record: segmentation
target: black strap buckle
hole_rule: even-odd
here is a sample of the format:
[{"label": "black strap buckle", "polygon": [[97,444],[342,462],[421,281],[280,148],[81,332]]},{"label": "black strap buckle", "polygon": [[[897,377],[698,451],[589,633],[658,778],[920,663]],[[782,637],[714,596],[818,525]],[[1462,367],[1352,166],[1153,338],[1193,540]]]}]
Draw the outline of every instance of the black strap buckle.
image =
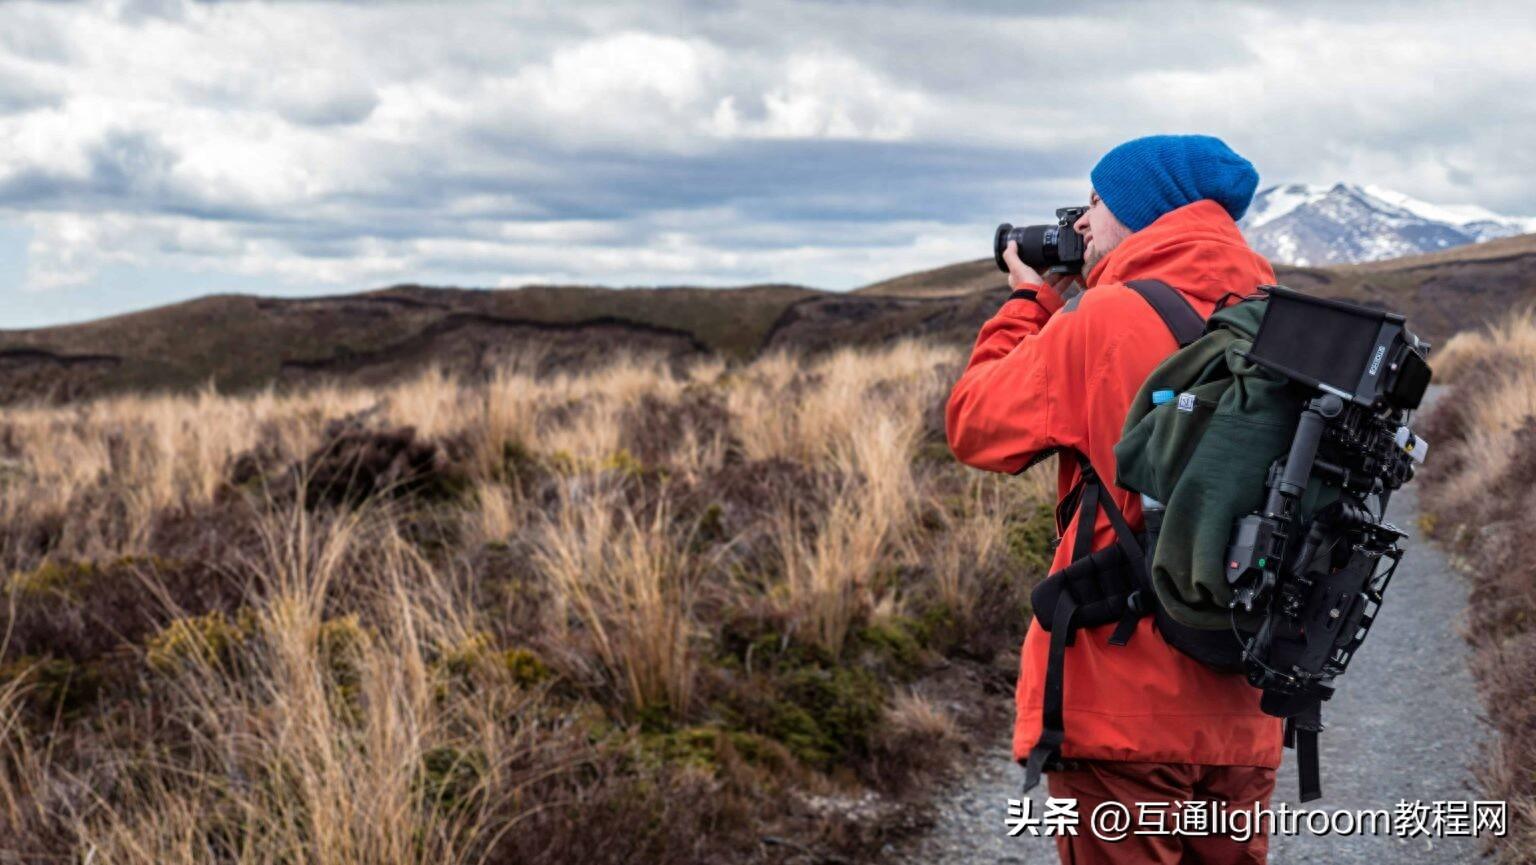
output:
[{"label": "black strap buckle", "polygon": [[1136,628],[1137,624],[1144,615],[1142,596],[1142,590],[1138,589],[1131,592],[1126,599],[1126,609],[1110,638],[1108,642],[1115,646],[1123,646],[1127,645]]}]

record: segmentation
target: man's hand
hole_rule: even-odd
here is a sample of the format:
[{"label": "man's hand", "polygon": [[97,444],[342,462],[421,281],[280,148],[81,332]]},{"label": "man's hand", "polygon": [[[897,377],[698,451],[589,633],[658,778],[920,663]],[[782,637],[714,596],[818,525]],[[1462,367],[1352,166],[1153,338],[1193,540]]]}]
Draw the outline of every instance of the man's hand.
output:
[{"label": "man's hand", "polygon": [[1023,262],[1018,254],[1016,241],[1010,240],[1003,253],[1003,259],[1009,270],[1008,284],[1012,290],[1028,289],[1037,290],[1043,286],[1048,286],[1059,293],[1065,290],[1066,286],[1077,277],[1072,274],[1050,273],[1043,277]]},{"label": "man's hand", "polygon": [[1024,263],[1018,255],[1017,242],[1013,240],[1009,240],[1003,254],[1003,260],[1009,269],[1008,283],[1010,288],[1014,290],[1027,289],[1035,289],[1045,284],[1041,276],[1034,270]]}]

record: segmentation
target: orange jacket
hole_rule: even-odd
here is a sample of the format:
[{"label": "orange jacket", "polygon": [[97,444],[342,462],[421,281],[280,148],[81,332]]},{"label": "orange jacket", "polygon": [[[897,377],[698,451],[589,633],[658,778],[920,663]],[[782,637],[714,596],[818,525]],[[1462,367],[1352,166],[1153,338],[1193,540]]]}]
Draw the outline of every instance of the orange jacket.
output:
[{"label": "orange jacket", "polygon": [[[1178,347],[1173,336],[1146,301],[1123,283],[1138,279],[1159,279],[1177,288],[1203,317],[1227,294],[1245,295],[1275,278],[1269,263],[1248,247],[1232,219],[1220,205],[1206,199],[1172,211],[1129,237],[1092,269],[1076,307],[1063,312],[1061,295],[1043,286],[1035,299],[1010,299],[980,330],[969,364],[951,393],[946,412],[948,443],[959,460],[981,469],[1017,473],[1034,457],[1053,448],[1074,449],[1088,456],[1130,524],[1139,529],[1142,517],[1139,496],[1116,486],[1114,449],[1132,399],[1151,370]],[[1113,623],[1083,630],[1067,651],[1063,673],[1065,737],[1060,756],[1067,758],[1278,767],[1281,749],[1281,721],[1259,711],[1259,694],[1242,676],[1218,673],[1167,645],[1148,616],[1125,647],[1108,645]],[[1049,635],[1033,620],[1023,644],[1013,745],[1015,759],[1023,761],[1039,736]],[[1077,522],[1074,514],[1055,553],[1053,571],[1070,563]],[[1059,459],[1059,496],[1065,496],[1078,477],[1075,459]],[[1101,508],[1094,532],[1095,551],[1114,543],[1113,527]]]}]

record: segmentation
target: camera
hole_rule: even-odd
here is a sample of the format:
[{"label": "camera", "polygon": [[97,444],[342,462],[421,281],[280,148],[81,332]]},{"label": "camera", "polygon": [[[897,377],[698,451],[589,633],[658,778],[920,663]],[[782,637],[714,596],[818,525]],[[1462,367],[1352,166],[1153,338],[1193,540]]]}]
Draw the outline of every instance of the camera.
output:
[{"label": "camera", "polygon": [[994,237],[994,260],[999,269],[1005,273],[1009,270],[1002,256],[1010,239],[1017,242],[1019,256],[1024,263],[1039,273],[1051,272],[1066,274],[1076,274],[1081,272],[1085,247],[1082,237],[1072,227],[1088,209],[1087,207],[1068,207],[1056,209],[1058,224],[1015,227],[1009,223],[999,224]]},{"label": "camera", "polygon": [[[1237,612],[1263,615],[1258,627],[1242,635],[1247,679],[1263,692],[1261,708],[1274,716],[1309,718],[1300,729],[1313,729],[1318,703],[1332,696],[1335,678],[1342,674],[1377,616],[1386,587],[1402,555],[1404,533],[1384,520],[1389,495],[1410,480],[1429,447],[1409,426],[1429,384],[1428,345],[1406,329],[1401,315],[1340,301],[1312,297],[1278,286],[1270,287],[1268,307],[1246,359],[1293,382],[1303,408],[1287,454],[1271,464],[1264,507],[1235,521],[1227,556],[1227,580],[1233,591],[1234,631]],[[1304,520],[1300,503],[1313,479],[1338,495]]]}]

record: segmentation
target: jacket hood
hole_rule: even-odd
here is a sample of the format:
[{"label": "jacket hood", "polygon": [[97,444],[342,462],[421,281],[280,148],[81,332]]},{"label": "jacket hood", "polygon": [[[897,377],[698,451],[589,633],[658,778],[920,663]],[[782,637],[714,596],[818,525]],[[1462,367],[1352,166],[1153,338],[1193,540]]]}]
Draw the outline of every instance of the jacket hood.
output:
[{"label": "jacket hood", "polygon": [[1167,213],[1140,231],[1133,233],[1094,267],[1085,280],[1087,287],[1140,279],[1160,279],[1189,296],[1215,304],[1228,292],[1245,296],[1258,286],[1275,282],[1274,271],[1266,259],[1250,248],[1227,211],[1213,200],[1200,200]]}]

